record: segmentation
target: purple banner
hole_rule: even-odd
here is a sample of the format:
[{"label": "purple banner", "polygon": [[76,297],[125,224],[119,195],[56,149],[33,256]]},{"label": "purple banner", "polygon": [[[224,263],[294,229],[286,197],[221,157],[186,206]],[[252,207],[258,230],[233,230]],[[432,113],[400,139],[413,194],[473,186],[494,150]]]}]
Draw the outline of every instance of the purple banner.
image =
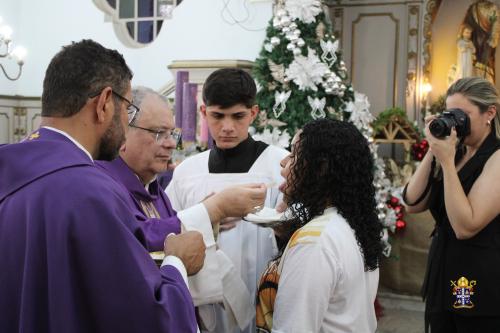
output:
[{"label": "purple banner", "polygon": [[197,94],[198,86],[194,83],[190,83],[186,82],[183,86],[182,109],[182,135],[183,141],[188,141],[192,142],[196,141],[196,130],[197,108]]},{"label": "purple banner", "polygon": [[175,126],[178,128],[182,128],[182,110],[183,104],[182,100],[183,96],[183,84],[189,81],[189,72],[185,71],[178,71],[176,74],[176,78],[175,99]]}]

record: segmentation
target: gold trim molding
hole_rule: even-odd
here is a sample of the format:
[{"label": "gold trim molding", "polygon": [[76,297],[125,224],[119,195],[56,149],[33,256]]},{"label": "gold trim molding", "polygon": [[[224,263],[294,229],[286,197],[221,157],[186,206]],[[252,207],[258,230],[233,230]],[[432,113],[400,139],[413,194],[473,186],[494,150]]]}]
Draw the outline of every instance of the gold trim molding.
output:
[{"label": "gold trim molding", "polygon": [[191,69],[208,68],[233,68],[233,67],[245,69],[252,69],[254,65],[254,61],[242,60],[181,60],[177,61],[173,61],[171,65],[168,66],[168,69]]},{"label": "gold trim molding", "polygon": [[441,4],[442,0],[428,0],[426,4],[424,19],[423,38],[424,38],[423,45],[423,73],[424,81],[426,80],[430,83],[431,69],[431,60],[432,38],[432,25]]},{"label": "gold trim molding", "polygon": [[41,101],[41,97],[30,96],[14,95],[0,95],[0,99],[12,100],[23,101]]}]

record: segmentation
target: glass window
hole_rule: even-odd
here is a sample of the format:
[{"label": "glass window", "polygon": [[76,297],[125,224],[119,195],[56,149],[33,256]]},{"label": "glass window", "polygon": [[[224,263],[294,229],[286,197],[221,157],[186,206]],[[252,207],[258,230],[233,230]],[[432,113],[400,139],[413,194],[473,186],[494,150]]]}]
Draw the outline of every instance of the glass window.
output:
[{"label": "glass window", "polygon": [[138,41],[141,43],[148,43],[152,41],[153,39],[153,27],[154,29],[153,21],[142,21],[138,22]]},{"label": "glass window", "polygon": [[122,28],[115,30],[118,36],[122,41],[133,47],[137,47],[144,46],[152,42],[158,35],[162,27],[163,21],[171,16],[173,9],[183,0],[93,0],[98,6],[101,9],[112,17],[115,22],[122,24]]},{"label": "glass window", "polygon": [[132,18],[134,17],[135,7],[135,0],[118,0],[119,6],[119,18],[121,19]]},{"label": "glass window", "polygon": [[138,7],[139,11],[138,16],[141,17],[153,17],[154,15],[154,0],[140,0],[138,3]]}]

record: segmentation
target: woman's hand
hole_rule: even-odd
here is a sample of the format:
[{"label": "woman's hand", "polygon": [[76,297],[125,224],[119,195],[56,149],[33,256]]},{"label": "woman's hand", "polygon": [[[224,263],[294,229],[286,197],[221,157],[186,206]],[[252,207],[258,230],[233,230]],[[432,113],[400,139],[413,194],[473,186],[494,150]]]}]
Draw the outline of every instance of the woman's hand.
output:
[{"label": "woman's hand", "polygon": [[446,137],[441,139],[434,137],[431,133],[429,129],[429,125],[437,116],[429,116],[425,118],[425,135],[429,143],[429,148],[432,153],[443,167],[448,164],[454,165],[455,154],[456,152],[457,136],[455,128],[452,128],[450,135]]}]

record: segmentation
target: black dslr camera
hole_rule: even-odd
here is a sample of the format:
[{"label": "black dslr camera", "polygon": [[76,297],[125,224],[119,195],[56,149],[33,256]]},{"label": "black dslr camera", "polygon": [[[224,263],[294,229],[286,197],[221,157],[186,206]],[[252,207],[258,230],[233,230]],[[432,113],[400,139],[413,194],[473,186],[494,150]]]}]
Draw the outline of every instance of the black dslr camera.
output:
[{"label": "black dslr camera", "polygon": [[452,129],[454,126],[457,133],[457,137],[463,138],[470,134],[470,120],[467,114],[462,110],[457,108],[455,109],[450,109],[445,111],[438,117],[432,121],[429,125],[429,129],[432,135],[437,138],[443,138],[450,135]]}]

